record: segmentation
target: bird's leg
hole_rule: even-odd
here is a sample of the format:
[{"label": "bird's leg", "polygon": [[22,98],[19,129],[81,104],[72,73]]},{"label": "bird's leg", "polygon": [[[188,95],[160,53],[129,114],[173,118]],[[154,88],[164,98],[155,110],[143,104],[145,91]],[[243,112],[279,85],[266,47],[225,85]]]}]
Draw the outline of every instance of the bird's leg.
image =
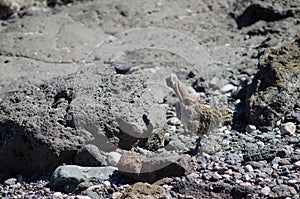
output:
[{"label": "bird's leg", "polygon": [[196,145],[192,152],[191,153],[192,156],[195,156],[199,154],[201,146],[201,139],[199,136],[196,141]]}]

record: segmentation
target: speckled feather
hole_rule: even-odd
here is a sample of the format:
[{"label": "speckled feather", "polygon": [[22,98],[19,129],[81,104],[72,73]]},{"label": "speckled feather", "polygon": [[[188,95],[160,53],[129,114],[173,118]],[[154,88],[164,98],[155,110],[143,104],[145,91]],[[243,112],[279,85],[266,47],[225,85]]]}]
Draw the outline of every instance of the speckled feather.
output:
[{"label": "speckled feather", "polygon": [[224,112],[220,110],[215,107],[210,105],[202,99],[200,97],[196,92],[180,82],[176,75],[172,74],[166,78],[166,82],[169,87],[173,89],[179,99],[180,100],[176,109],[179,118],[187,130],[196,134],[200,137],[205,134],[218,127],[223,120],[224,116]]}]

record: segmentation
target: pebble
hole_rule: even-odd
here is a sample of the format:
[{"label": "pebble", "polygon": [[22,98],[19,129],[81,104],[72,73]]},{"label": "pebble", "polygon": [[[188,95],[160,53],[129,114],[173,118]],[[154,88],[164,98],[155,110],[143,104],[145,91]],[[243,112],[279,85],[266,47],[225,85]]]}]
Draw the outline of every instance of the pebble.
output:
[{"label": "pebble", "polygon": [[288,180],[287,183],[289,185],[293,185],[297,183],[299,181],[295,179],[290,179],[292,180]]},{"label": "pebble", "polygon": [[122,194],[119,192],[114,192],[112,195],[112,199],[117,199],[121,198]]},{"label": "pebble", "polygon": [[245,187],[249,187],[253,185],[249,182],[241,182],[240,185]]},{"label": "pebble", "polygon": [[256,130],[256,126],[252,125],[247,125],[245,129],[246,132],[250,133],[255,131]]},{"label": "pebble", "polygon": [[248,172],[252,173],[254,171],[253,167],[249,164],[248,163],[245,167],[245,170]]},{"label": "pebble", "polygon": [[268,196],[271,190],[270,187],[267,186],[261,189],[261,193],[266,196]]},{"label": "pebble", "polygon": [[212,178],[216,180],[218,180],[222,179],[222,177],[219,173],[218,175],[218,172],[214,172],[212,175]]},{"label": "pebble", "polygon": [[292,122],[288,122],[284,124],[280,127],[280,130],[283,135],[284,134],[291,135],[295,134],[296,130],[296,125]]},{"label": "pebble", "polygon": [[224,94],[230,92],[234,90],[236,90],[237,87],[231,84],[227,84],[223,86],[220,90],[220,92]]},{"label": "pebble", "polygon": [[167,120],[167,124],[177,126],[181,124],[181,122],[177,117],[173,117],[168,119]]},{"label": "pebble", "polygon": [[298,161],[294,163],[294,165],[296,168],[300,168],[300,161]]},{"label": "pebble", "polygon": [[259,148],[263,148],[265,146],[264,142],[260,141],[256,142],[256,143]]},{"label": "pebble", "polygon": [[52,199],[58,199],[62,198],[63,194],[60,192],[55,192],[54,194],[53,192]]}]

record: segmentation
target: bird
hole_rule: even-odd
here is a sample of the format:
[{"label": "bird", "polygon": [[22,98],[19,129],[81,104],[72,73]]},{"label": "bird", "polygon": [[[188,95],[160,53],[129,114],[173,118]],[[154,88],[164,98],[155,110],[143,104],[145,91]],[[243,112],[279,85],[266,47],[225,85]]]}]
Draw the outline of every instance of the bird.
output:
[{"label": "bird", "polygon": [[176,111],[177,115],[184,127],[186,131],[196,134],[198,138],[196,142],[196,146],[193,153],[198,155],[199,151],[201,138],[206,134],[216,128],[222,123],[223,113],[222,111],[206,102],[204,99],[200,98],[200,95],[192,88],[187,86],[179,80],[175,74],[172,74],[166,77],[166,82],[167,86],[171,88],[179,99],[179,102],[176,107]]}]

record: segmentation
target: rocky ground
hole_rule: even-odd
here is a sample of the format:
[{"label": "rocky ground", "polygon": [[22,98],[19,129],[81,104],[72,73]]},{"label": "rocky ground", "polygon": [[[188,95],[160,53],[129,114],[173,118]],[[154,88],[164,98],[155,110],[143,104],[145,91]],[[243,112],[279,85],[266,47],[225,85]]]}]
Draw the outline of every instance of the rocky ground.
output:
[{"label": "rocky ground", "polygon": [[[296,1],[254,0],[192,1],[102,0],[79,1],[71,0],[0,0],[0,188],[1,198],[210,198],[300,198],[300,193],[300,32],[300,3]],[[227,112],[226,117],[213,118],[221,125],[217,128],[206,127],[208,132],[202,136],[199,153],[195,154],[197,135],[183,121],[189,121],[202,128],[201,120],[191,116],[200,104],[194,101],[186,102],[190,109],[180,109],[178,104],[180,97],[166,85],[165,78],[175,73],[183,84],[194,89],[192,94],[203,99],[207,105],[221,112]]]}]

